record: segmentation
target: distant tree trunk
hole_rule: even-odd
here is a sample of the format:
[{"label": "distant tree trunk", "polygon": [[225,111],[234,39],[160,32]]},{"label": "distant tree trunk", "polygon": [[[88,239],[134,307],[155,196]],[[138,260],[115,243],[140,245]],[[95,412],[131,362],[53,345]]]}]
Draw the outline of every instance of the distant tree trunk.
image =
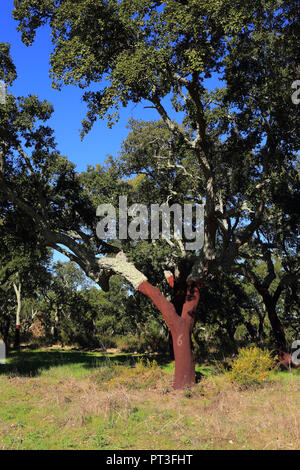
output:
[{"label": "distant tree trunk", "polygon": [[237,354],[238,350],[238,347],[235,338],[236,327],[231,323],[227,321],[226,320],[226,325],[225,327],[231,344],[230,345],[232,350],[234,354]]},{"label": "distant tree trunk", "polygon": [[250,321],[245,321],[245,326],[249,334],[252,343],[257,343],[258,339],[258,333],[256,329],[251,323]]},{"label": "distant tree trunk", "polygon": [[265,337],[264,328],[264,324],[265,314],[261,314],[259,311],[259,309],[257,309],[258,319],[259,317],[258,335],[258,343],[262,345]]},{"label": "distant tree trunk", "polygon": [[53,341],[55,345],[58,341],[58,338],[59,322],[58,307],[54,307],[55,313],[54,321],[54,325],[51,328],[51,333],[53,337]]},{"label": "distant tree trunk", "polygon": [[3,340],[5,344],[6,349],[6,353],[8,353],[10,344],[9,343],[9,335],[10,321],[10,317],[4,309],[2,311],[2,317],[3,327],[1,333],[2,331]]},{"label": "distant tree trunk", "polygon": [[273,298],[268,289],[260,285],[256,284],[255,287],[262,297],[268,316],[272,329],[275,340],[275,346],[278,356],[278,358],[282,365],[287,368],[292,364],[292,360],[291,355],[288,351],[284,328],[277,314],[276,309],[276,303]]},{"label": "distant tree trunk", "polygon": [[170,330],[172,337],[175,362],[175,368],[174,389],[181,389],[195,383],[195,366],[191,346],[191,335],[195,321],[195,315],[200,296],[200,284],[192,281],[186,284],[185,288],[181,285],[175,287],[175,293],[173,302],[168,301],[161,293],[159,289],[153,286],[148,281],[144,281],[139,285],[138,290],[145,295],[150,298],[162,314]]},{"label": "distant tree trunk", "polygon": [[16,320],[14,346],[15,350],[20,348],[20,321],[22,304],[21,301],[21,284],[19,281],[18,286],[14,283],[13,285],[15,292],[17,300]]}]

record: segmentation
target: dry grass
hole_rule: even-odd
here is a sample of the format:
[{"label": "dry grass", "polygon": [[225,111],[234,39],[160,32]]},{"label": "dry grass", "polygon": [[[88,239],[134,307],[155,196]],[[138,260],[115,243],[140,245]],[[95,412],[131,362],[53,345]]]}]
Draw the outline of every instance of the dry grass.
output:
[{"label": "dry grass", "polygon": [[[64,376],[58,376],[51,370],[37,377],[0,376],[0,448],[5,449],[146,449],[282,449],[300,449],[300,375],[277,374],[276,379],[259,388],[241,389],[230,382],[224,374],[205,378],[191,390],[176,392],[171,389],[172,376],[155,365],[141,364],[134,368],[119,365],[113,374],[96,369],[81,377],[74,377],[67,368]],[[100,373],[101,381],[96,379]]]},{"label": "dry grass", "polygon": [[[216,377],[195,388],[189,402],[182,401],[179,394],[170,405],[171,409],[175,409],[182,416],[181,425],[181,432],[190,437],[191,448],[200,449],[209,448],[220,449],[300,449],[300,383],[291,379],[287,385],[279,381],[254,389],[242,390],[230,383],[223,377]],[[191,423],[196,432],[191,434]],[[186,419],[188,424],[183,425]],[[199,390],[201,394],[199,398]]]}]

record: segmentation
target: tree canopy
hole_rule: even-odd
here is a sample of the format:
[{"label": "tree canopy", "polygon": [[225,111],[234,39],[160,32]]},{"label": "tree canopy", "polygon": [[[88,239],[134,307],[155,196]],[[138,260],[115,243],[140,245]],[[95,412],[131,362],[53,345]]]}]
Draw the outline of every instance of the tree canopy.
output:
[{"label": "tree canopy", "polygon": [[[55,86],[73,83],[84,89],[95,83],[100,90],[83,93],[89,108],[87,118],[83,123],[83,134],[88,130],[97,117],[108,117],[109,123],[113,121],[119,106],[143,100],[150,102],[175,138],[190,151],[199,175],[200,196],[206,207],[205,259],[210,260],[216,257],[216,237],[219,232],[233,253],[249,240],[258,224],[279,166],[288,171],[292,169],[296,151],[299,147],[299,111],[291,102],[291,76],[296,70],[297,62],[295,48],[297,33],[294,20],[296,2],[282,2],[278,0],[256,1],[250,5],[240,2],[210,0],[205,2],[168,0],[102,1],[83,0],[79,2],[46,0],[42,2],[25,0],[16,2],[15,17],[18,21],[23,40],[27,45],[33,42],[37,28],[46,23],[50,24],[54,48],[51,58],[51,72]],[[182,124],[170,117],[164,103],[165,97],[171,100],[174,112],[184,116]],[[241,221],[252,222],[233,240],[232,226]],[[220,87],[211,91],[208,80],[213,77],[220,79]]]}]

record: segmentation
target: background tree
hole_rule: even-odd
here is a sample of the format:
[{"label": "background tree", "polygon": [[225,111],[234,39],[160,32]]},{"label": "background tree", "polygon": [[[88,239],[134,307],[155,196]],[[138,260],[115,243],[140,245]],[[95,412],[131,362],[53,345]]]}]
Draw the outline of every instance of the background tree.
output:
[{"label": "background tree", "polygon": [[7,231],[8,227],[2,224],[1,231],[1,242],[2,240],[0,259],[0,285],[2,301],[3,315],[2,321],[4,322],[3,329],[3,338],[9,348],[9,327],[15,324],[14,339],[14,348],[19,349],[20,345],[20,336],[22,321],[22,315],[24,300],[30,298],[37,298],[37,293],[41,286],[45,286],[49,281],[49,275],[48,266],[50,259],[49,251],[42,245],[40,252],[38,245],[33,245],[29,243],[25,244],[23,239],[18,238],[17,230],[13,237]]}]

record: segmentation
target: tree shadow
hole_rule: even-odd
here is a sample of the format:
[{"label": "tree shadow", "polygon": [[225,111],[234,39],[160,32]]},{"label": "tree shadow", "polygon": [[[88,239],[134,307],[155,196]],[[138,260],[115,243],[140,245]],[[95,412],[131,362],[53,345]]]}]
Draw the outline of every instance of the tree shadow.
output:
[{"label": "tree shadow", "polygon": [[0,375],[31,377],[39,376],[43,370],[47,370],[53,367],[57,367],[80,364],[84,369],[94,369],[99,367],[110,366],[117,364],[120,365],[134,366],[139,360],[151,360],[155,359],[160,366],[170,363],[170,359],[166,355],[154,354],[133,354],[127,353],[115,354],[101,353],[95,354],[91,351],[87,352],[78,350],[30,350],[26,349],[18,352],[11,351],[8,357],[8,362],[5,364],[0,364]]},{"label": "tree shadow", "polygon": [[199,371],[195,371],[195,377],[196,383],[199,383],[201,380],[205,375],[203,374]]}]

